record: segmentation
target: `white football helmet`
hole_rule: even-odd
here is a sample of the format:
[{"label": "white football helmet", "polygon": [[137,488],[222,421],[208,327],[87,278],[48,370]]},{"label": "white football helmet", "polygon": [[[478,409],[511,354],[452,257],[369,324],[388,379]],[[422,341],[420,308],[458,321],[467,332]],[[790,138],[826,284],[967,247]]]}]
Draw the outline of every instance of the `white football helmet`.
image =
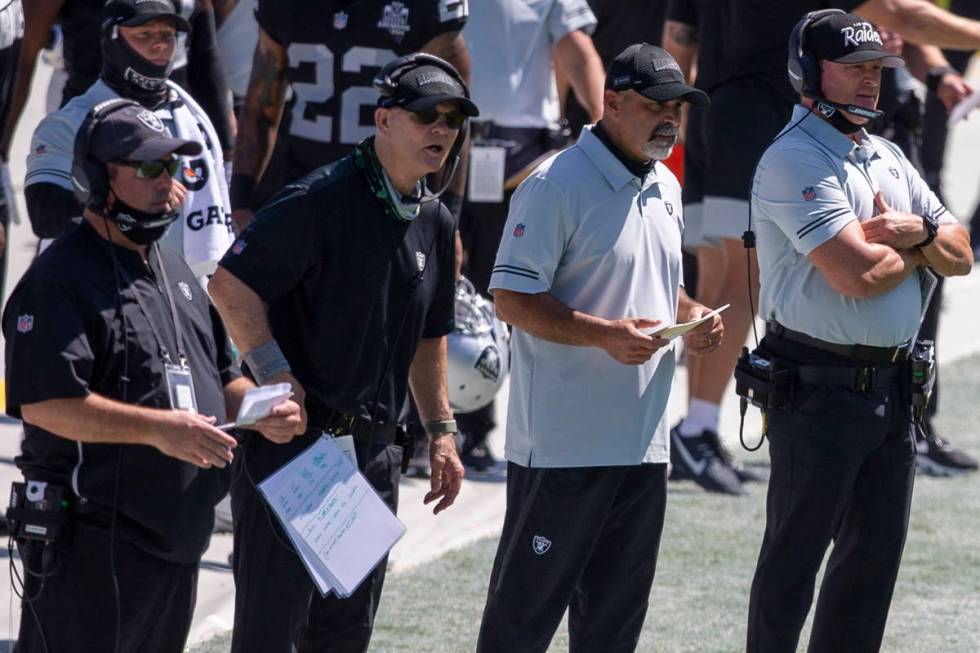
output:
[{"label": "white football helmet", "polygon": [[461,277],[456,286],[455,303],[455,330],[447,337],[448,377],[448,391],[451,407],[455,413],[469,413],[484,407],[491,402],[503,383],[509,370],[510,336],[508,329],[495,315],[493,303],[476,292],[471,281]]}]

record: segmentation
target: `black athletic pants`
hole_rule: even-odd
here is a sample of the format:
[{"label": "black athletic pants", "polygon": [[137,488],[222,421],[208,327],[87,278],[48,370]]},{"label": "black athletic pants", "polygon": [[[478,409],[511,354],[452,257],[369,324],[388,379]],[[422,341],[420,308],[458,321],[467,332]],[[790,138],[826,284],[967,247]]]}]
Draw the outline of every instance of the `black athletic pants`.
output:
[{"label": "black athletic pants", "polygon": [[569,609],[570,653],[617,653],[635,651],[646,612],[656,565],[666,502],[666,463],[616,467],[558,468],[527,468],[509,462],[507,477],[507,507],[503,529],[493,567],[477,650],[481,653],[530,653],[546,651],[567,607]]},{"label": "black athletic pants", "polygon": [[[808,650],[813,653],[874,652],[880,647],[907,531],[915,468],[914,438],[908,404],[900,383],[890,383],[866,392],[826,385],[801,385],[790,408],[768,411],[768,434],[771,463],[765,532],[750,595],[747,640],[747,653],[795,653],[800,633],[812,601],[815,579],[828,546],[833,545],[819,593]],[[839,357],[767,335],[762,347],[783,359],[815,365],[843,365]]]},{"label": "black athletic pants", "polygon": [[[46,568],[42,546],[32,543],[20,549],[22,559],[31,572],[27,578],[26,596],[33,599],[30,605],[23,601],[17,653],[111,652],[115,650],[117,628],[116,605],[112,576],[109,530],[75,521],[69,547],[61,551],[49,553]],[[182,653],[189,631],[195,602],[198,565],[167,562],[117,539],[114,544],[115,571],[119,586],[119,603],[121,614],[119,652],[124,653]],[[46,569],[43,581],[38,575]]]},{"label": "black athletic pants", "polygon": [[[246,469],[235,469],[236,477],[231,490],[234,533],[235,616],[231,652],[236,653],[348,653],[367,651],[386,572],[386,557],[349,598],[341,599],[332,594],[325,599],[320,595],[277,520],[252,483],[259,483],[281,464],[273,449],[278,446],[256,435],[248,443],[243,455],[235,460]],[[396,511],[402,452],[402,446],[378,442],[369,449],[368,442],[355,441],[358,466],[389,508]]]}]

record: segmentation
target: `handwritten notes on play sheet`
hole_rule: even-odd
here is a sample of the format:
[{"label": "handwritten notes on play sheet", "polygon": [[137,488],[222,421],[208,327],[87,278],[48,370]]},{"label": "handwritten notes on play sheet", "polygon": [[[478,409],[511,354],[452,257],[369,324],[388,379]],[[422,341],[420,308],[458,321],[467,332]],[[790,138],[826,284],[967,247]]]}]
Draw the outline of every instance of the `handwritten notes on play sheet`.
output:
[{"label": "handwritten notes on play sheet", "polygon": [[318,441],[259,484],[259,490],[283,525],[321,594],[325,596],[332,592],[343,598],[348,597],[384,557],[405,532],[405,527],[384,503],[353,463],[350,455],[332,437],[324,435]]}]

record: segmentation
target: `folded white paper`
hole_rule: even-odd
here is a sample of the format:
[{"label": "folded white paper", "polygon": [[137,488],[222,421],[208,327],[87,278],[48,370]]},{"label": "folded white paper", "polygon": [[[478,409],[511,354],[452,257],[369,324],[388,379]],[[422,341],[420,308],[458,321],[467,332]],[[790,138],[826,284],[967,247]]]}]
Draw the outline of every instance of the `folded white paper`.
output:
[{"label": "folded white paper", "polygon": [[705,314],[700,318],[689,322],[662,327],[647,333],[649,335],[663,339],[670,340],[689,331],[710,320],[716,315],[728,308],[731,304],[727,304],[723,306]]},{"label": "folded white paper", "polygon": [[227,430],[231,428],[249,426],[268,416],[275,406],[292,396],[291,385],[287,383],[281,383],[256,387],[247,391],[239,408],[235,422],[220,425],[218,429]]}]

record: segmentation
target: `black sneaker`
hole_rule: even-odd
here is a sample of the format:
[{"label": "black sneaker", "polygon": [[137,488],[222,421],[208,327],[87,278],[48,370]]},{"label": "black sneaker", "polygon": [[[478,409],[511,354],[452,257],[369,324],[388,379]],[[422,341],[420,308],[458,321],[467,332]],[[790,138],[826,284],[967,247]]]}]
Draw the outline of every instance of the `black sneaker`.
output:
[{"label": "black sneaker", "polygon": [[710,431],[705,431],[702,435],[714,440],[714,444],[716,455],[720,457],[735,473],[742,483],[753,482],[757,482],[762,483],[768,480],[766,476],[759,472],[748,468],[742,463],[736,459],[729,448],[723,443],[718,435]]},{"label": "black sneaker", "polygon": [[978,460],[966,452],[955,448],[933,431],[929,424],[917,429],[916,448],[918,470],[929,476],[946,477],[973,472],[978,469]]},{"label": "black sneaker", "polygon": [[682,437],[676,425],[670,432],[671,438],[670,456],[672,468],[670,476],[671,480],[692,480],[706,491],[732,495],[743,495],[742,483],[737,474],[716,451],[717,435],[709,431],[704,431],[699,436]]}]

